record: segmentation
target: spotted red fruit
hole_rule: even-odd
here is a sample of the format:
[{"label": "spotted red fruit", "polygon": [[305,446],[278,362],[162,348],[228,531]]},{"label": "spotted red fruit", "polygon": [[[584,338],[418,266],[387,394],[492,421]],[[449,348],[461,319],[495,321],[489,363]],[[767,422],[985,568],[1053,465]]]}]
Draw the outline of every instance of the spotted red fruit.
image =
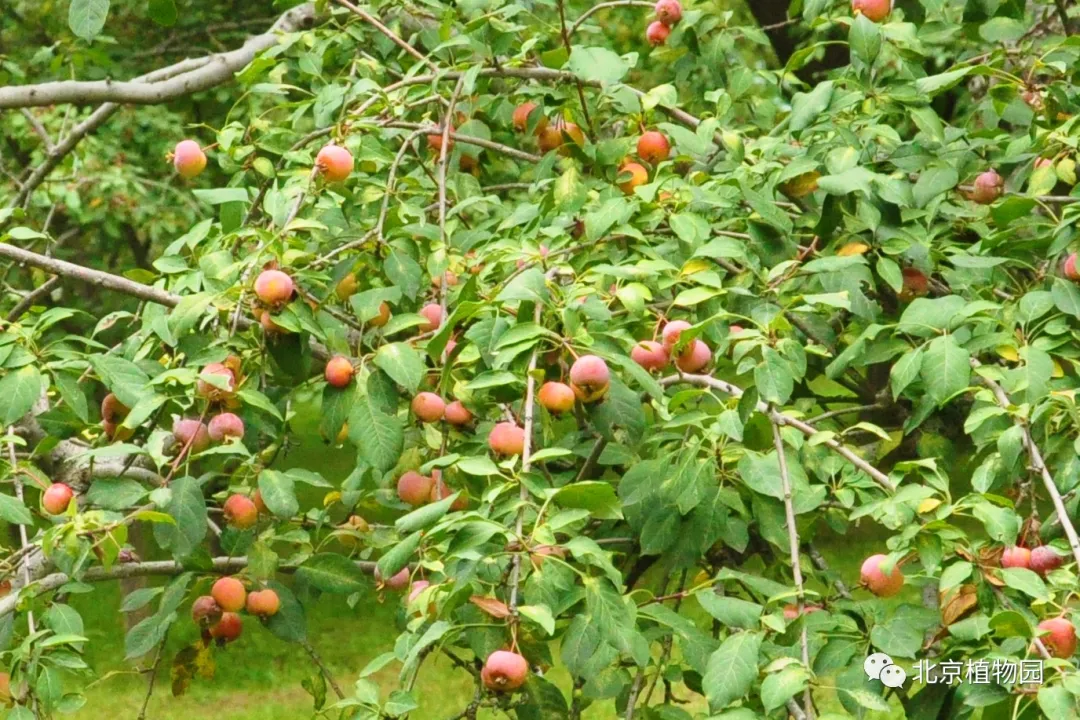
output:
[{"label": "spotted red fruit", "polygon": [[248,594],[246,602],[246,609],[248,613],[261,617],[271,617],[277,614],[280,608],[280,598],[274,590],[268,588],[262,590],[254,591]]},{"label": "spotted red fruit", "polygon": [[678,0],[658,0],[655,6],[656,19],[661,22],[670,27],[675,25],[681,20],[682,14],[682,7]]},{"label": "spotted red fruit", "polygon": [[670,359],[668,351],[660,342],[645,340],[637,343],[631,351],[631,359],[640,366],[650,372],[664,369],[669,363]]},{"label": "spotted red fruit", "polygon": [[339,182],[347,179],[353,170],[354,162],[352,155],[347,149],[332,143],[323,147],[316,156],[316,165],[321,176],[328,182]]},{"label": "spotted red fruit", "polygon": [[413,398],[411,405],[412,411],[421,421],[429,423],[437,422],[443,418],[446,406],[442,398],[437,394],[430,392],[421,392]]},{"label": "spotted red fruit", "polygon": [[1038,630],[1047,633],[1040,638],[1049,652],[1053,657],[1065,659],[1071,658],[1075,653],[1077,645],[1077,639],[1074,626],[1070,621],[1060,617],[1044,620],[1038,624]]},{"label": "spotted red fruit", "polygon": [[542,407],[554,414],[560,414],[570,411],[574,405],[576,396],[572,388],[564,383],[549,381],[542,385],[538,393],[538,400]]},{"label": "spotted red fruit", "polygon": [[244,608],[247,594],[245,587],[241,581],[233,577],[222,577],[215,581],[211,589],[211,595],[224,612],[236,612]]},{"label": "spotted red fruit", "polygon": [[637,154],[645,162],[655,165],[667,159],[670,152],[670,143],[664,134],[658,131],[646,131],[640,137],[637,144]]},{"label": "spotted red fruit", "polygon": [[712,352],[706,343],[700,340],[695,339],[676,357],[675,362],[678,369],[685,373],[695,373],[705,368],[710,362],[712,358]]},{"label": "spotted red fruit", "polygon": [[902,288],[898,298],[906,302],[918,297],[922,297],[928,294],[929,290],[929,278],[920,270],[913,267],[906,267],[902,269]]},{"label": "spotted red fruit", "polygon": [[[440,472],[437,470],[433,472],[433,482],[430,497],[430,502],[436,502],[448,498],[454,494],[455,490],[446,484],[442,478]],[[453,511],[462,511],[468,509],[468,495],[462,490],[449,508]]]},{"label": "spotted red fruit", "polygon": [[213,401],[220,401],[234,394],[236,381],[233,371],[222,363],[216,362],[207,364],[200,373],[200,377],[196,382],[196,390],[200,397]]},{"label": "spotted red fruit", "polygon": [[1080,268],[1077,267],[1077,253],[1070,253],[1063,263],[1063,273],[1066,278],[1075,281],[1080,281]]},{"label": "spotted red fruit", "polygon": [[244,495],[233,494],[226,501],[223,506],[224,517],[230,526],[240,529],[247,529],[255,526],[258,520],[258,509],[253,501]]},{"label": "spotted red fruit", "polygon": [[683,331],[692,327],[689,322],[682,320],[674,320],[667,323],[664,327],[661,334],[663,345],[670,350],[677,344]]},{"label": "spotted red fruit", "polygon": [[544,132],[538,133],[538,144],[541,150],[545,152],[558,149],[560,154],[568,155],[570,151],[567,141],[583,147],[585,139],[583,131],[574,123],[568,122],[561,118],[557,118],[554,122],[545,127]]},{"label": "spotted red fruit", "polygon": [[[513,123],[514,127],[517,132],[524,132],[528,129],[529,117],[539,106],[533,102],[526,102],[515,108],[513,115]],[[543,114],[541,109],[538,114],[534,134],[538,135],[544,131],[548,124],[548,120]]]},{"label": "spotted red fruit", "polygon": [[351,361],[345,356],[338,355],[330,359],[327,364],[325,369],[324,376],[327,382],[332,386],[338,388],[343,388],[349,385],[354,375],[354,368]]},{"label": "spotted red fruit", "polygon": [[211,625],[217,622],[221,617],[223,611],[214,598],[208,595],[204,595],[197,598],[192,604],[191,614],[193,622],[201,627]]},{"label": "spotted red fruit", "polygon": [[207,158],[201,147],[196,141],[188,139],[179,142],[175,147],[173,153],[173,163],[176,170],[182,177],[191,179],[202,173],[207,164]]},{"label": "spotted red fruit", "polygon": [[219,621],[210,627],[209,633],[211,637],[219,640],[224,643],[231,642],[239,638],[242,633],[242,620],[240,616],[233,612],[224,612]]},{"label": "spotted red fruit", "polygon": [[525,434],[522,428],[511,422],[502,422],[495,425],[489,433],[488,442],[489,446],[495,453],[508,456],[521,455],[524,449]]},{"label": "spotted red fruit", "polygon": [[455,400],[445,406],[444,415],[445,420],[452,425],[459,426],[465,426],[472,422],[473,418],[473,414],[459,401]]},{"label": "spotted red fruit", "polygon": [[997,200],[1002,194],[1004,190],[1004,180],[995,170],[991,169],[982,173],[976,177],[970,196],[973,201],[980,204],[990,204]]},{"label": "spotted red fruit", "polygon": [[650,45],[655,47],[664,44],[670,35],[670,28],[662,22],[657,20],[649,24],[646,31],[646,38]]},{"label": "spotted red fruit", "polygon": [[245,427],[241,418],[233,413],[222,413],[212,418],[208,426],[208,434],[213,442],[220,443],[224,441],[228,438],[243,438],[245,431]]},{"label": "spotted red fruit", "polygon": [[260,301],[271,306],[279,306],[289,301],[292,297],[295,290],[295,284],[291,277],[284,272],[275,269],[263,270],[257,277],[254,286],[255,292]]},{"label": "spotted red fruit", "polygon": [[1030,569],[1040,574],[1045,574],[1060,567],[1063,563],[1064,558],[1053,547],[1044,545],[1032,549],[1030,561]]},{"label": "spotted red fruit", "polygon": [[609,388],[610,380],[610,371],[605,361],[600,357],[593,355],[586,355],[577,359],[572,366],[569,374],[572,388],[575,394],[581,401],[586,403],[593,402],[603,397]]},{"label": "spotted red fruit", "polygon": [[208,448],[212,442],[206,424],[196,419],[178,419],[173,426],[173,435],[179,445],[180,450],[190,445],[189,453],[193,454],[200,452]]},{"label": "spotted red fruit", "polygon": [[1007,548],[1003,551],[1000,562],[1002,568],[1030,568],[1032,552],[1026,548],[1017,546]]},{"label": "spotted red fruit", "polygon": [[867,558],[861,566],[861,580],[872,593],[880,597],[888,597],[898,594],[904,585],[904,575],[898,566],[894,566],[889,574],[884,573],[880,566],[888,557],[883,554],[876,554]]},{"label": "spotted red fruit", "polygon": [[397,483],[397,495],[404,502],[415,507],[427,503],[430,499],[433,483],[432,478],[411,470],[402,474]]},{"label": "spotted red fruit", "polygon": [[854,13],[862,14],[868,19],[876,23],[882,21],[887,18],[891,11],[892,7],[892,0],[852,0],[852,9]]},{"label": "spotted red fruit", "polygon": [[426,305],[420,310],[420,314],[427,320],[419,326],[422,332],[429,332],[435,330],[441,326],[444,318],[444,313],[442,307],[436,303],[431,303]]},{"label": "spotted red fruit", "polygon": [[644,185],[648,182],[648,173],[646,169],[638,163],[632,162],[626,162],[619,170],[618,177],[621,178],[617,184],[624,193],[628,195],[632,195],[637,187]]},{"label": "spotted red fruit", "polygon": [[481,679],[487,689],[498,692],[510,692],[522,686],[528,677],[528,664],[522,656],[514,652],[499,650],[488,656],[481,673]]},{"label": "spotted red fruit", "polygon": [[43,492],[42,504],[47,513],[53,515],[57,515],[66,511],[74,494],[72,490],[69,486],[62,483],[53,483]]},{"label": "spotted red fruit", "polygon": [[387,580],[383,580],[380,572],[377,567],[374,574],[377,584],[387,589],[397,591],[402,590],[408,586],[410,575],[408,568],[404,568]]}]

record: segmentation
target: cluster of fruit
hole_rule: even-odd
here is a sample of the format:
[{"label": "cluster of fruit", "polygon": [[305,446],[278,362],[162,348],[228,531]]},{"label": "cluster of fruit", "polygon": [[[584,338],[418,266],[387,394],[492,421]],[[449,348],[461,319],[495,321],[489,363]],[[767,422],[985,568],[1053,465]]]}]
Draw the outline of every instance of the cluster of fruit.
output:
[{"label": "cluster of fruit", "polygon": [[210,595],[199,596],[193,603],[191,613],[193,621],[201,628],[207,637],[215,639],[223,644],[237,639],[242,634],[242,621],[240,611],[245,610],[249,614],[264,620],[277,614],[280,608],[280,599],[276,592],[269,588],[248,592],[243,582],[238,577],[220,577],[212,586]]}]

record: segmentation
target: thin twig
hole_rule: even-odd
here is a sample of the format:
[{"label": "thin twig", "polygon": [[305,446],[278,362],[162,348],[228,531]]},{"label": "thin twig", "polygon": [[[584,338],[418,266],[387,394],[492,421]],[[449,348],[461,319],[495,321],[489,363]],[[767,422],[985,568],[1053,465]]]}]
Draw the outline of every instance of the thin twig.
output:
[{"label": "thin twig", "polygon": [[302,639],[301,645],[318,668],[324,677],[334,690],[339,699],[345,699],[345,695],[338,683],[313,646],[307,639]]},{"label": "thin twig", "polygon": [[158,645],[154,662],[150,670],[147,685],[147,690],[145,694],[139,715],[137,720],[145,720],[149,703],[152,696],[160,664],[163,657],[165,646],[167,642],[169,633],[167,628],[161,640]]},{"label": "thin twig", "polygon": [[337,0],[338,4],[357,15],[415,58],[423,63],[434,71],[438,72],[438,66],[404,40],[376,18],[360,8],[345,0]]},{"label": "thin twig", "polygon": [[[1080,568],[1080,539],[1066,508],[1062,497],[1031,434],[1029,425],[1020,418],[1014,418],[1014,423],[1021,427],[1023,443],[1028,452],[1033,470],[1039,474],[1050,497],[1067,538],[1074,558]],[[988,378],[979,376],[979,381],[991,390],[999,406],[1008,410],[1012,403],[1000,384]],[[973,368],[981,368],[981,363],[973,357],[970,362]]]},{"label": "thin twig", "polygon": [[642,0],[613,0],[594,5],[587,10],[574,21],[566,32],[567,36],[572,36],[583,23],[586,20],[592,15],[597,12],[604,9],[620,7],[632,7],[653,8],[655,3]]},{"label": "thin twig", "polygon": [[[557,0],[557,6],[559,17],[561,38],[568,57],[572,54],[572,49],[565,16],[565,0]],[[588,110],[582,83],[579,77],[576,81],[576,85],[584,119],[588,129],[590,139],[594,138],[595,133]]]},{"label": "thin twig", "polygon": [[[890,492],[895,491],[895,486],[886,474],[876,468],[834,439],[827,439],[824,444],[866,474],[883,488]],[[661,385],[666,386],[682,382],[715,389],[737,398],[742,398],[743,390],[737,386],[707,375],[682,374],[660,379]],[[818,431],[807,423],[779,412],[759,400],[756,406],[757,411],[763,413],[774,422],[795,428],[808,437],[815,435]]]},{"label": "thin twig", "polygon": [[[15,440],[14,425],[9,425],[8,433],[9,460],[14,476],[15,493],[19,503],[24,505],[24,495],[21,474],[17,470],[17,460],[15,452]],[[28,554],[29,542],[25,524],[19,524],[20,547],[23,552]],[[29,634],[32,635],[36,632],[33,611],[28,609],[27,616]],[[24,562],[22,565],[24,585],[30,584],[30,573],[28,564]]]},{"label": "thin twig", "polygon": [[29,108],[21,108],[21,113],[28,122],[34,132],[38,135],[42,142],[46,153],[51,153],[53,150],[53,143],[47,132],[41,122],[33,113]]},{"label": "thin twig", "polygon": [[[535,347],[531,354],[527,372],[527,382],[524,409],[524,438],[521,474],[528,473],[531,463],[531,451],[534,411],[535,373],[538,351]],[[521,559],[521,550],[514,554],[512,569],[509,606],[511,613],[516,616],[520,581]],[[525,508],[529,495],[528,489],[525,483],[519,480],[519,507],[517,511],[515,523],[515,536],[524,550],[524,545],[521,541]],[[537,302],[534,314],[534,323],[540,324],[542,305]]]},{"label": "thin twig", "polygon": [[[803,618],[805,606],[805,593],[800,562],[800,543],[793,504],[793,498],[785,451],[779,425],[773,420],[772,429],[774,445],[777,455],[788,533],[790,558],[793,566],[792,572],[797,594],[797,603],[798,617]],[[809,658],[807,630],[804,621],[800,637],[802,661],[807,670],[811,669]],[[806,715],[813,718],[813,708],[811,692],[808,687],[804,692],[804,707]]]},{"label": "thin twig", "polygon": [[60,277],[54,275],[39,287],[25,295],[12,309],[5,318],[7,322],[11,323],[16,321],[36,303],[39,299],[45,296],[53,290],[60,281]]}]

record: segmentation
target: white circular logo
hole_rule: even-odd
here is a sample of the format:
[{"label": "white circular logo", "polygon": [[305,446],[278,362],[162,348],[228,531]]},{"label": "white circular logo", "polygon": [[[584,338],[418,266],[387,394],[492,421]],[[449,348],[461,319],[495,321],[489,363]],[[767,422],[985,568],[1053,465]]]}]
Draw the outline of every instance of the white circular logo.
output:
[{"label": "white circular logo", "polygon": [[906,671],[900,666],[893,664],[883,668],[880,673],[880,680],[886,687],[893,688],[900,688],[906,680]]},{"label": "white circular logo", "polygon": [[864,670],[868,678],[876,680],[881,679],[882,670],[889,666],[893,666],[893,661],[890,656],[884,653],[874,653],[866,658],[864,662]]}]

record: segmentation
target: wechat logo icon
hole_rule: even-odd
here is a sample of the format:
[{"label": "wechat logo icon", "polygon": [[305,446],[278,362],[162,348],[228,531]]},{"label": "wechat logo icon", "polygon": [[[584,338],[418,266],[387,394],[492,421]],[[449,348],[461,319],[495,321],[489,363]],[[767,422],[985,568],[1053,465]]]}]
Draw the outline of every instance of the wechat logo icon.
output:
[{"label": "wechat logo icon", "polygon": [[894,664],[891,657],[883,653],[873,653],[864,660],[864,671],[869,679],[880,680],[886,687],[895,688],[901,687],[907,679],[906,670]]}]

